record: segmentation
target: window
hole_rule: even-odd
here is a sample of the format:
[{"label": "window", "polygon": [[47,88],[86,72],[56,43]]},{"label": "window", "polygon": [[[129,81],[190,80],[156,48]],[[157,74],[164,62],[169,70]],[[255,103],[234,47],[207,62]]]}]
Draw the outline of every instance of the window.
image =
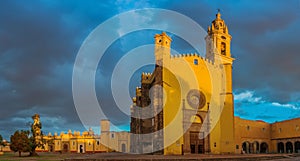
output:
[{"label": "window", "polygon": [[72,142],[74,147],[75,144],[75,141]]},{"label": "window", "polygon": [[152,123],[152,126],[154,126],[154,118],[151,119]]},{"label": "window", "polygon": [[250,126],[248,124],[247,129],[248,130],[250,130]]},{"label": "window", "polygon": [[295,130],[298,131],[299,131],[299,126],[297,124]]},{"label": "window", "polygon": [[114,133],[112,133],[111,136],[111,138],[114,138]]},{"label": "window", "polygon": [[236,149],[239,149],[239,145],[236,145]]},{"label": "window", "polygon": [[262,128],[262,131],[265,131],[265,128]]},{"label": "window", "polygon": [[226,55],[226,45],[223,41],[221,44],[221,53],[222,55]]},{"label": "window", "polygon": [[191,117],[190,120],[192,123],[202,123],[202,120],[200,116],[196,115],[195,115]]},{"label": "window", "polygon": [[194,65],[198,65],[198,59],[194,59]]},{"label": "window", "polygon": [[280,127],[279,129],[279,133],[281,133],[282,129]]},{"label": "window", "polygon": [[97,142],[97,145],[100,145],[99,139]]}]

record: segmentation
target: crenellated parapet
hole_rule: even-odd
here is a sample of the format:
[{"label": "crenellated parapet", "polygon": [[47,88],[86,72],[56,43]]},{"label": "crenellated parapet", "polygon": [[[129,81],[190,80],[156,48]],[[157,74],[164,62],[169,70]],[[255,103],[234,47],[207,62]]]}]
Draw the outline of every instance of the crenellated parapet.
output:
[{"label": "crenellated parapet", "polygon": [[141,76],[141,82],[144,83],[150,83],[152,78],[152,73],[147,73],[143,72]]},{"label": "crenellated parapet", "polygon": [[142,80],[147,80],[151,78],[152,73],[147,73],[143,72],[142,75]]},{"label": "crenellated parapet", "polygon": [[209,65],[218,67],[219,66],[215,64],[213,60],[212,62],[212,60],[205,57],[203,57],[200,55],[196,53],[189,53],[185,54],[179,54],[171,55],[171,60],[174,59],[183,59],[181,58],[189,59],[187,58],[194,59],[200,59],[206,63],[206,65]]}]

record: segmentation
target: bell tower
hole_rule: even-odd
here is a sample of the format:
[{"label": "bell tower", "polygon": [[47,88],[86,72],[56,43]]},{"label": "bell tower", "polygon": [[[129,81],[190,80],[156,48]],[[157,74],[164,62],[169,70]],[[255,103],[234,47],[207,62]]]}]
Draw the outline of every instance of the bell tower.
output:
[{"label": "bell tower", "polygon": [[221,19],[221,14],[219,9],[217,15],[216,13],[216,18],[208,28],[207,33],[208,31],[208,34],[205,39],[206,39],[206,45],[207,43],[206,50],[206,58],[207,58],[214,61],[215,60],[217,56],[222,56],[220,57],[225,60],[222,61],[227,61],[228,63],[232,63],[233,59],[231,57],[231,50],[230,52],[231,46],[231,41],[232,37],[231,36],[228,32],[228,28],[223,19]]},{"label": "bell tower", "polygon": [[225,93],[232,93],[232,65],[234,60],[235,59],[231,57],[231,41],[232,37],[231,36],[228,32],[228,28],[223,19],[221,19],[221,14],[219,9],[216,15],[216,19],[212,21],[211,27],[210,25],[207,30],[208,34],[205,39],[206,41],[206,58],[214,62],[218,61],[224,66],[226,74],[226,89]]},{"label": "bell tower", "polygon": [[156,34],[154,38],[155,38],[155,53],[156,65],[162,66],[163,60],[163,59],[171,57],[170,56],[170,50],[172,39],[164,32],[161,33],[163,34]]},{"label": "bell tower", "polygon": [[[228,28],[221,16],[220,10],[219,9],[214,21],[213,19],[211,26],[208,27],[207,33],[208,33],[205,39],[206,41],[206,58],[216,63],[220,63],[220,69],[225,71],[222,73],[222,77],[225,78],[224,82],[220,82],[224,85],[220,96],[224,98],[224,105],[221,111],[222,111],[219,119],[217,124],[212,132],[211,143],[215,144],[211,145],[212,149],[215,153],[235,153],[234,128],[234,106],[232,90],[232,65],[234,60],[231,56],[231,40],[232,38],[228,31]],[[220,107],[214,107],[217,109]]]}]

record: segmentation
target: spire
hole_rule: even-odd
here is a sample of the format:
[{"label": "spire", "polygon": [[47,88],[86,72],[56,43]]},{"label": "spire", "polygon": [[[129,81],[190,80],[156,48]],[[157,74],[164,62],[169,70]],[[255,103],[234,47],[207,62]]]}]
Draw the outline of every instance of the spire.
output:
[{"label": "spire", "polygon": [[216,19],[221,20],[221,18],[220,9],[216,9],[218,10],[218,13],[216,15]]},{"label": "spire", "polygon": [[210,27],[208,28],[208,32],[209,34],[214,33],[221,33],[228,34],[228,30],[226,25],[223,19],[221,19],[221,16],[220,9],[216,10],[218,11],[216,15],[216,19],[212,21],[212,23]]}]

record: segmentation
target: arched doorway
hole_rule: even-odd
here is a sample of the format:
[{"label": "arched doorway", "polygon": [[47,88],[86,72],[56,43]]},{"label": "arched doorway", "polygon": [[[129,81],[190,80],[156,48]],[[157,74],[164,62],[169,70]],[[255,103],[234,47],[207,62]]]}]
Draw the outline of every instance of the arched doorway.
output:
[{"label": "arched doorway", "polygon": [[284,143],[280,142],[277,144],[277,152],[280,153],[284,153]]},{"label": "arched doorway", "polygon": [[63,152],[68,152],[69,151],[68,148],[68,144],[64,144],[63,147]]},{"label": "arched doorway", "polygon": [[256,140],[253,144],[253,153],[259,153],[259,144]]},{"label": "arched doorway", "polygon": [[190,121],[192,124],[190,128],[189,129],[190,147],[190,151],[193,155],[193,153],[197,153],[199,154],[204,153],[204,134],[203,132],[199,132],[203,122],[201,117],[198,115],[194,115],[190,117]]},{"label": "arched doorway", "polygon": [[291,142],[287,142],[286,145],[286,153],[293,153],[293,144]]},{"label": "arched doorway", "polygon": [[84,151],[83,145],[79,145],[79,153],[83,153]]},{"label": "arched doorway", "polygon": [[246,142],[243,142],[242,147],[243,153],[248,153],[246,154],[250,153],[250,144],[247,140]]},{"label": "arched doorway", "polygon": [[295,144],[295,153],[300,153],[300,142],[298,141],[296,141]]},{"label": "arched doorway", "polygon": [[204,153],[204,139],[201,137],[199,137],[204,135],[203,132],[195,131],[190,131],[190,148],[192,155],[193,153],[197,153],[199,154]]},{"label": "arched doorway", "polygon": [[50,145],[48,146],[49,152],[53,152],[53,145]]},{"label": "arched doorway", "polygon": [[262,144],[261,142],[260,149],[260,153],[268,153],[268,144],[264,142]]},{"label": "arched doorway", "polygon": [[124,154],[126,151],[126,145],[124,143],[121,145],[121,149]]}]

